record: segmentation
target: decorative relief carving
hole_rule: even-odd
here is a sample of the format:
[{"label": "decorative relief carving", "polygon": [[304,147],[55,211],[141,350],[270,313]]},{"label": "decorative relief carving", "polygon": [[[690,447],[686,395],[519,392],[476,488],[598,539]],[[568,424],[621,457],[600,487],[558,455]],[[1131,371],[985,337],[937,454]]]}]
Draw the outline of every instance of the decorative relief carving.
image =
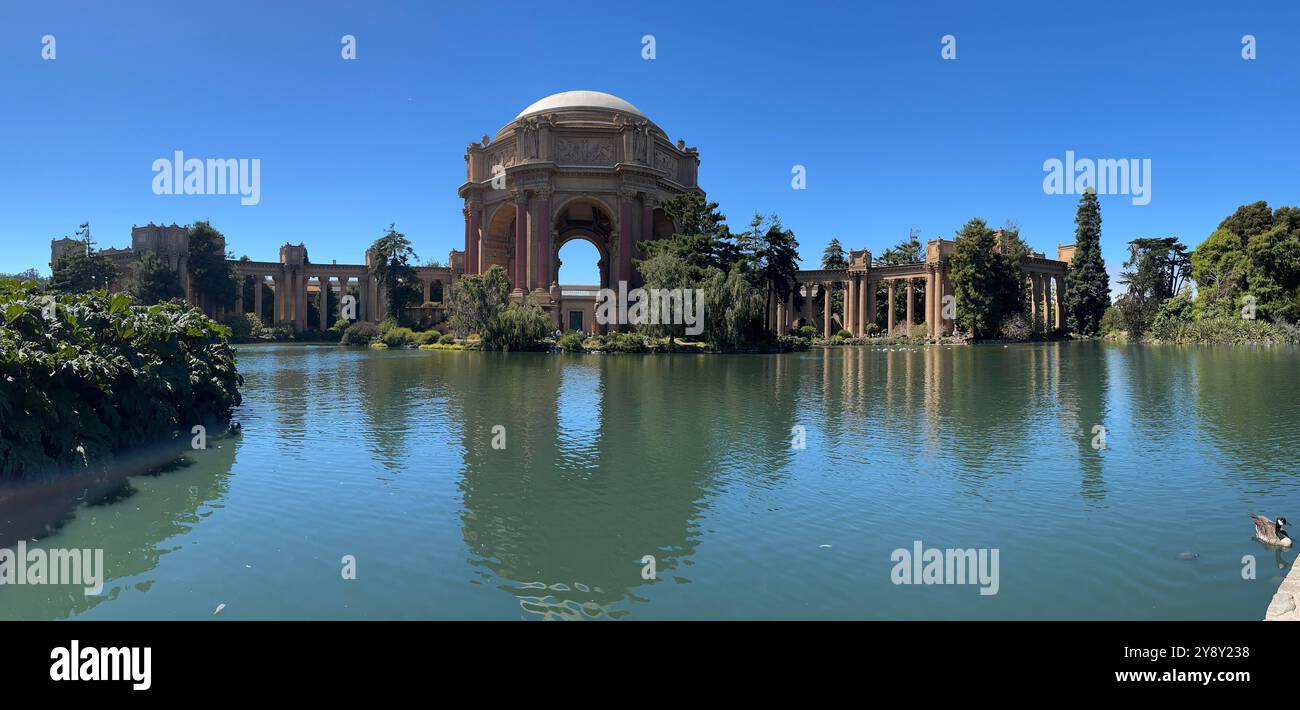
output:
[{"label": "decorative relief carving", "polygon": [[615,148],[613,141],[609,139],[593,138],[569,138],[561,137],[556,139],[556,149],[558,161],[562,163],[584,165],[612,165],[614,160]]},{"label": "decorative relief carving", "polygon": [[664,151],[657,151],[655,161],[655,167],[666,172],[673,177],[677,177],[678,163],[677,158]]},{"label": "decorative relief carving", "polygon": [[502,170],[511,167],[516,164],[517,160],[513,150],[505,149],[490,153],[487,161],[489,176],[501,171],[496,170],[494,167],[500,165]]}]

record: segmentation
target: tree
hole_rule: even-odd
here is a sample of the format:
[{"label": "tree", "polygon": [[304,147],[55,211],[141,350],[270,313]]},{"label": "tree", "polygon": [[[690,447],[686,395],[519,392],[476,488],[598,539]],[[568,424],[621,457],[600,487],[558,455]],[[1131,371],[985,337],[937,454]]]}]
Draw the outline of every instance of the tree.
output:
[{"label": "tree", "polygon": [[144,252],[136,266],[132,286],[132,293],[139,302],[149,305],[184,297],[184,292],[176,272],[164,263],[152,252]]},{"label": "tree", "polygon": [[798,243],[792,231],[784,228],[778,216],[774,214],[768,219],[756,212],[750,224],[750,229],[738,236],[736,241],[741,257],[741,263],[752,284],[764,294],[764,314],[771,314],[776,302],[783,301],[792,290],[798,266]]},{"label": "tree", "polygon": [[1080,199],[1076,214],[1075,251],[1065,276],[1064,313],[1070,331],[1091,337],[1100,333],[1101,320],[1110,304],[1110,292],[1109,279],[1101,253],[1100,244],[1101,217],[1098,198],[1093,190],[1086,190]]},{"label": "tree", "polygon": [[[678,255],[671,253],[660,253],[641,262],[639,268],[647,289],[692,289],[701,287],[701,283],[693,279],[694,275],[689,264]],[[685,324],[656,323],[642,323],[637,326],[638,331],[654,337],[680,337],[685,335]]]},{"label": "tree", "polygon": [[224,236],[207,221],[199,221],[194,224],[189,237],[188,268],[191,286],[200,305],[206,310],[232,307],[235,301],[237,285],[235,275],[227,259]]},{"label": "tree", "polygon": [[[925,248],[920,239],[920,231],[912,227],[907,238],[896,245],[887,249],[873,260],[878,266],[920,263],[925,260]],[[876,302],[884,305],[876,309],[876,323],[882,330],[887,323],[888,311],[888,282],[882,279],[875,282]],[[901,322],[905,319],[906,309],[906,300],[899,298],[895,304],[895,322]],[[924,304],[926,297],[926,290],[923,283],[913,287],[920,302]],[[922,312],[926,312],[923,307]]]},{"label": "tree", "polygon": [[22,282],[35,282],[40,287],[45,287],[49,281],[49,277],[43,277],[37,269],[33,268],[29,268],[21,272],[5,274],[0,274],[0,279],[13,279]]},{"label": "tree", "polygon": [[68,249],[60,257],[53,268],[49,284],[51,290],[62,293],[85,293],[102,289],[107,289],[119,274],[117,267],[103,253],[94,253],[81,249]]},{"label": "tree", "polygon": [[511,285],[504,269],[499,265],[494,265],[483,274],[462,276],[453,284],[447,304],[449,323],[458,336],[464,337],[470,333],[483,333],[489,326],[490,322],[509,301]]},{"label": "tree", "polygon": [[418,260],[411,244],[404,234],[397,232],[394,224],[390,224],[386,234],[377,239],[370,248],[371,256],[371,273],[384,289],[387,301],[386,310],[389,317],[396,321],[402,321],[404,307],[422,295],[422,290],[412,263]]},{"label": "tree", "polygon": [[[637,248],[648,259],[664,254],[671,254],[683,260],[692,271],[692,280],[698,282],[706,278],[710,269],[726,271],[739,259],[738,249],[716,202],[707,202],[703,196],[695,193],[682,193],[674,196],[664,203],[663,210],[676,227],[671,237],[655,240],[640,240]],[[639,271],[643,260],[633,260]]]},{"label": "tree", "polygon": [[1126,292],[1119,300],[1118,304],[1130,333],[1136,337],[1147,331],[1161,303],[1179,291],[1191,275],[1191,262],[1185,246],[1175,237],[1160,238],[1141,238],[1131,241],[1129,245],[1130,255],[1124,264],[1125,269],[1120,280],[1126,287]]},{"label": "tree", "polygon": [[980,218],[971,219],[956,235],[953,252],[950,258],[951,279],[956,300],[956,323],[960,329],[968,331],[976,338],[993,337],[1001,320],[1001,294],[1004,289],[1001,258],[997,252],[994,231]]},{"label": "tree", "polygon": [[833,237],[828,244],[823,253],[821,261],[821,266],[822,270],[841,269],[847,268],[848,264],[845,252],[838,238]]},{"label": "tree", "polygon": [[551,332],[554,326],[552,319],[529,297],[524,303],[511,303],[498,310],[495,316],[489,319],[481,333],[483,348],[508,351],[519,351],[535,349]]}]

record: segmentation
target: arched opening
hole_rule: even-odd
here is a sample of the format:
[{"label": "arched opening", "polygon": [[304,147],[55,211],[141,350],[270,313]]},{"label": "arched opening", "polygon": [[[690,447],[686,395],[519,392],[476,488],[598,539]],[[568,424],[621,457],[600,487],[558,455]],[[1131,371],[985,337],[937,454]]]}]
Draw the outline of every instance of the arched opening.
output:
[{"label": "arched opening", "polygon": [[602,285],[600,265],[601,255],[595,243],[579,236],[568,240],[561,245],[558,255],[558,282],[561,286],[572,285],[597,286]]},{"label": "arched opening", "polygon": [[586,333],[605,332],[605,328],[595,322],[595,308],[600,289],[609,286],[608,260],[600,242],[590,235],[571,232],[566,236],[561,237],[557,250],[556,264],[559,290],[558,316],[562,330]]}]

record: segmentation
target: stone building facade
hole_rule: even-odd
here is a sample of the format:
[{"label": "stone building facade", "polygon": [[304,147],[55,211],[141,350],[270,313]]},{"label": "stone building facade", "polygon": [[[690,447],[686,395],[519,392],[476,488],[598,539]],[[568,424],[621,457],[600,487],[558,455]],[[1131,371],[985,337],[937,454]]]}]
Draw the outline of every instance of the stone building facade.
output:
[{"label": "stone building facade", "polygon": [[635,106],[617,97],[595,91],[571,91],[548,96],[528,106],[494,135],[469,144],[466,153],[466,181],[458,190],[463,200],[465,273],[480,274],[496,264],[507,270],[517,301],[529,296],[552,315],[558,327],[568,329],[576,312],[590,313],[586,287],[575,287],[571,303],[566,303],[565,288],[559,281],[559,249],[574,239],[589,241],[599,253],[599,288],[614,288],[623,280],[631,289],[641,284],[632,266],[637,242],[670,236],[674,227],[661,207],[672,195],[698,191],[699,151],[680,140],[673,144],[666,133]]}]

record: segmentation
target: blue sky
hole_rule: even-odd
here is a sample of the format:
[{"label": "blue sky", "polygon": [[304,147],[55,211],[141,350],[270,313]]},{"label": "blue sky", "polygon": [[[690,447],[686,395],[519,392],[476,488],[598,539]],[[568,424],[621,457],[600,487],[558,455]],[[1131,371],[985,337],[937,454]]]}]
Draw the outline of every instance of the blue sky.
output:
[{"label": "blue sky", "polygon": [[[392,221],[411,238],[420,257],[443,259],[464,241],[457,187],[464,179],[465,144],[496,131],[533,100],[558,91],[587,88],[620,95],[701,153],[700,183],[739,229],[756,211],[778,213],[799,239],[806,267],[813,267],[829,238],[879,253],[917,227],[924,237],[949,236],[974,215],[998,226],[1013,218],[1033,248],[1054,254],[1056,244],[1072,242],[1077,196],[1044,194],[1043,162],[1072,150],[1080,157],[1151,159],[1151,202],[1135,207],[1127,196],[1103,196],[1103,252],[1114,275],[1130,238],[1174,234],[1193,247],[1238,205],[1263,198],[1274,206],[1300,203],[1300,38],[1300,6],[1293,2],[1033,3],[767,3],[221,2],[60,2],[5,2],[0,7],[0,272],[48,266],[48,241],[88,221],[100,246],[127,246],[132,224],[213,221],[236,254],[274,260],[279,244],[306,242],[314,261],[361,262],[363,249]],[[152,193],[152,162],[179,149],[193,157],[260,158],[261,202],[243,207],[236,196],[159,196]],[[594,257],[585,265],[565,248],[566,281],[593,281]],[[340,58],[341,35],[357,37],[358,60]],[[1244,34],[1258,38],[1257,60],[1240,57]],[[941,59],[941,36],[956,37],[957,60]],[[55,35],[57,59],[41,60],[41,37]],[[807,167],[807,190],[791,189],[791,168]],[[641,37],[655,35],[657,58],[643,61]]]}]

